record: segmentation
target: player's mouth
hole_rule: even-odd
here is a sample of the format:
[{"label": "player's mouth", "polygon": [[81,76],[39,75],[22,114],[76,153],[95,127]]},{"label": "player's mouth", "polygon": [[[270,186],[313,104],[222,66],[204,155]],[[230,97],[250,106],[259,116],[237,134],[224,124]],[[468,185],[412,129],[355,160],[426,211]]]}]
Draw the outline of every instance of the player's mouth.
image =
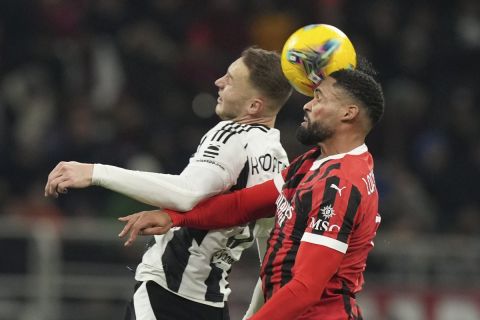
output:
[{"label": "player's mouth", "polygon": [[301,126],[305,126],[304,127],[308,126],[309,120],[307,116],[304,116],[304,120],[301,122]]}]

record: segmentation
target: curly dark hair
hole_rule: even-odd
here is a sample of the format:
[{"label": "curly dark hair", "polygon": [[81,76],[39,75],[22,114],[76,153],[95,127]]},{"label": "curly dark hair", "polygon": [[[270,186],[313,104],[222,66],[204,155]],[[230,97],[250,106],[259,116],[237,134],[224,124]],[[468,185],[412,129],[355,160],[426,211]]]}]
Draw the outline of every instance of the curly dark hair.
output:
[{"label": "curly dark hair", "polygon": [[375,80],[373,76],[376,74],[370,64],[366,65],[364,64],[356,68],[355,70],[345,69],[333,72],[330,76],[336,80],[335,85],[342,88],[355,100],[359,101],[360,105],[366,109],[371,123],[371,127],[374,127],[381,119],[384,112],[384,107],[385,103],[383,91],[380,83]]}]

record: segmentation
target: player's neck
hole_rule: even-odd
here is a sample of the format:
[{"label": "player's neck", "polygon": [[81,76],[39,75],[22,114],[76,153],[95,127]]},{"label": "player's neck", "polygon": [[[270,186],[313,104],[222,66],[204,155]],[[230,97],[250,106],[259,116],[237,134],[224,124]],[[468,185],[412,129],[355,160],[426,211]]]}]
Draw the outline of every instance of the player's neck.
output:
[{"label": "player's neck", "polygon": [[336,136],[332,138],[318,144],[322,151],[321,158],[327,157],[333,155],[346,153],[360,146],[365,143],[365,137],[359,134],[358,135],[354,135]]},{"label": "player's neck", "polygon": [[232,120],[241,124],[247,124],[251,125],[256,124],[264,125],[268,127],[273,128],[275,124],[276,116],[260,117],[254,117],[247,115]]}]

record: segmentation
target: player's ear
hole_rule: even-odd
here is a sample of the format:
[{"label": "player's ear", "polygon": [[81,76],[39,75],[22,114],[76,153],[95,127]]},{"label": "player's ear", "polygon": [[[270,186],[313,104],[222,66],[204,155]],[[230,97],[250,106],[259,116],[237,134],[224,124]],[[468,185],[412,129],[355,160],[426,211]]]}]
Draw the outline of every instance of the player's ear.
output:
[{"label": "player's ear", "polygon": [[260,114],[263,110],[265,106],[264,102],[262,99],[258,98],[254,98],[251,102],[251,103],[248,109],[248,113],[253,115],[254,114]]},{"label": "player's ear", "polygon": [[359,107],[355,104],[348,104],[350,105],[346,105],[342,110],[342,120],[346,121],[350,121],[357,117],[358,116],[360,111]]}]

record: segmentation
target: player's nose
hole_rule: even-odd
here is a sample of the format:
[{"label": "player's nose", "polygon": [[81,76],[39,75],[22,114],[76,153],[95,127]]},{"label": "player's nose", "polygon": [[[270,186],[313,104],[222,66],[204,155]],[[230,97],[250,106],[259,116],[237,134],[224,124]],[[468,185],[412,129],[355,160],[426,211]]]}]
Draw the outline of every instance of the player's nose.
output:
[{"label": "player's nose", "polygon": [[216,86],[220,88],[224,87],[224,80],[225,76],[224,76],[220,78],[219,78],[214,82]]},{"label": "player's nose", "polygon": [[304,103],[303,110],[306,111],[311,111],[313,102],[314,102],[314,99],[311,100],[305,104]]}]

